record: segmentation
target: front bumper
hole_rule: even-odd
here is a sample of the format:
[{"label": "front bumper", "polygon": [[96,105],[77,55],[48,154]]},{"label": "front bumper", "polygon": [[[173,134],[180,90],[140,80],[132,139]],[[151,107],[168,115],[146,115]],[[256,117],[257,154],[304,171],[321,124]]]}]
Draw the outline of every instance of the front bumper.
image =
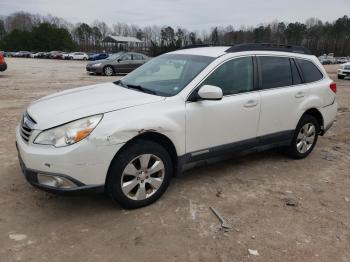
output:
[{"label": "front bumper", "polygon": [[100,67],[93,67],[88,65],[87,67],[86,65],[86,70],[87,72],[101,74],[103,71],[104,70]]},{"label": "front bumper", "polygon": [[346,70],[338,69],[338,75],[345,76],[350,76],[350,70]]},{"label": "front bumper", "polygon": [[5,71],[7,68],[7,64],[6,63],[2,63],[1,65],[0,63],[0,71]]},{"label": "front bumper", "polygon": [[[104,187],[109,166],[113,158],[122,145],[100,145],[90,141],[89,137],[75,144],[60,148],[56,148],[52,146],[33,144],[33,140],[37,133],[33,132],[29,142],[25,142],[20,135],[20,127],[16,128],[16,144],[18,151],[19,159],[24,175],[29,183],[44,190],[57,193],[67,193],[92,191],[97,192],[101,191]],[[75,184],[76,186],[69,188],[53,187],[41,184],[38,180],[38,174],[42,175],[55,176],[68,180]]]},{"label": "front bumper", "polygon": [[[27,182],[36,187],[44,191],[57,194],[64,195],[72,195],[88,193],[103,193],[105,189],[105,185],[95,185],[89,186],[82,183],[70,177],[61,174],[45,173],[41,171],[33,170],[27,168],[24,163],[19,153],[18,155],[19,161],[22,172]],[[78,187],[70,188],[59,188],[51,186],[40,184],[38,178],[38,174],[44,174],[57,177],[63,177],[73,182]],[[17,147],[17,142],[16,145]]]}]

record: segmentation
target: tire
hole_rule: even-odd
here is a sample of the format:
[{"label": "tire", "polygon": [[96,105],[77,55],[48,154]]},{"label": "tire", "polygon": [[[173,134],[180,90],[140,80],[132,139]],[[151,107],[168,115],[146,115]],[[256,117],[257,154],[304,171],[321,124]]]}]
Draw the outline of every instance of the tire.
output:
[{"label": "tire", "polygon": [[[173,174],[173,164],[170,155],[164,147],[157,143],[144,140],[136,140],[133,144],[122,150],[113,160],[109,169],[107,177],[107,191],[111,198],[122,207],[130,209],[138,208],[149,205],[156,201],[166,190],[169,184]],[[142,172],[141,170],[145,170],[147,172]]]},{"label": "tire", "polygon": [[338,75],[338,79],[344,79],[345,77],[346,76]]},{"label": "tire", "polygon": [[298,159],[302,159],[306,157],[311,153],[317,142],[318,136],[320,129],[320,125],[315,117],[311,115],[304,115],[300,120],[294,132],[294,133],[291,145],[287,149],[287,153],[291,158]]},{"label": "tire", "polygon": [[112,66],[105,66],[103,69],[104,74],[107,76],[112,76],[114,74],[114,70]]},{"label": "tire", "polygon": [[83,60],[86,61],[87,59],[88,58],[84,57]]}]

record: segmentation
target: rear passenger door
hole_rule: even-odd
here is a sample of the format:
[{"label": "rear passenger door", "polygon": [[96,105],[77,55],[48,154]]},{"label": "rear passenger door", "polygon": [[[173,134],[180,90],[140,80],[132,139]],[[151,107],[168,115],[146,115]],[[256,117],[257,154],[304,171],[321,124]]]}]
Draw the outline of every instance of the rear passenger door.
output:
[{"label": "rear passenger door", "polygon": [[133,63],[133,68],[135,69],[140,66],[145,62],[145,60],[143,56],[143,55],[135,53],[133,55],[132,53]]},{"label": "rear passenger door", "polygon": [[292,135],[300,116],[299,112],[303,109],[303,104],[309,93],[308,88],[302,83],[302,79],[296,63],[294,59],[288,57],[268,56],[257,56],[259,71],[259,82],[261,98],[261,111],[258,132],[258,136],[260,140],[260,144],[269,144],[283,141],[288,142]]}]

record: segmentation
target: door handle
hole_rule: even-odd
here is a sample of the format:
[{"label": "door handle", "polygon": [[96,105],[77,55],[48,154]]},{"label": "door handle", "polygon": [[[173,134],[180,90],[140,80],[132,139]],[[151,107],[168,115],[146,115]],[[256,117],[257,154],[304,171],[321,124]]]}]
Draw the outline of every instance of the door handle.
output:
[{"label": "door handle", "polygon": [[299,92],[295,94],[295,98],[301,98],[305,96],[305,92],[299,91],[301,92]]},{"label": "door handle", "polygon": [[250,108],[254,107],[258,105],[258,101],[256,100],[248,100],[244,105],[244,107],[249,108]]}]

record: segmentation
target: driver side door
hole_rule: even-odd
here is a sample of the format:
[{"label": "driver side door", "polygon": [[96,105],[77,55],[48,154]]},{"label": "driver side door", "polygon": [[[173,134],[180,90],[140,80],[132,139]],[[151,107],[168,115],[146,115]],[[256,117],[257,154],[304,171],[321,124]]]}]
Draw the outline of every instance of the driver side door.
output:
[{"label": "driver side door", "polygon": [[221,88],[223,92],[223,99],[216,101],[205,100],[191,101],[186,102],[186,152],[190,154],[192,159],[202,158],[201,156],[216,155],[228,151],[232,151],[251,148],[257,145],[257,133],[260,108],[260,95],[254,80],[254,68],[253,57],[248,56],[233,59],[226,61],[220,65],[206,78],[194,92],[198,92],[200,86],[207,85],[213,85]]}]

